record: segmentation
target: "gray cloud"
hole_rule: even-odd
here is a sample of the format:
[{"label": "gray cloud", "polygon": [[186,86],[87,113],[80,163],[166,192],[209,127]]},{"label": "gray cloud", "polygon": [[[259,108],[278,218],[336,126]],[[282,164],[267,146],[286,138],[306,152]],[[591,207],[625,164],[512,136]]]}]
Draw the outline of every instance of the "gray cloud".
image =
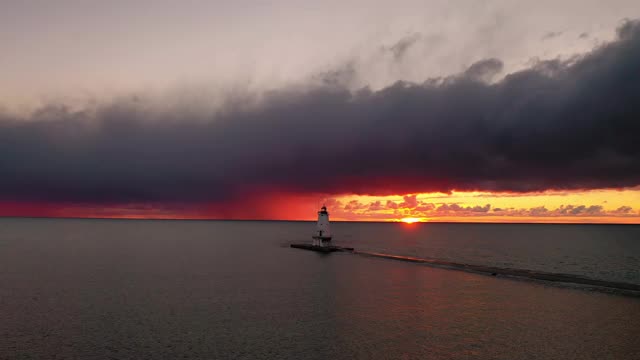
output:
[{"label": "gray cloud", "polygon": [[[609,0],[604,8],[601,1],[563,0],[514,1],[500,0],[485,1],[481,6],[470,6],[469,1],[430,0],[336,1],[324,1],[311,12],[309,6],[293,0],[261,2],[223,1],[113,0],[106,2],[90,2],[78,0],[34,1],[4,0],[0,18],[0,97],[10,106],[32,105],[43,97],[80,97],[87,92],[111,95],[141,89],[164,89],[176,83],[219,88],[248,85],[255,90],[273,89],[300,81],[346,59],[363,60],[358,66],[358,84],[369,84],[377,90],[399,79],[420,82],[426,78],[452,74],[477,59],[499,58],[509,73],[519,68],[532,56],[563,56],[585,51],[598,39],[606,41],[621,17],[640,17],[640,6],[637,0]],[[402,42],[408,34],[420,34],[421,39],[409,47],[398,64],[393,64],[394,56],[389,51],[374,61],[369,58],[385,44],[387,48]],[[551,41],[540,41],[540,36],[552,30],[564,30],[566,35]],[[593,41],[578,41],[574,38],[582,31],[588,31]]]},{"label": "gray cloud", "polygon": [[370,206],[363,204],[356,200],[352,200],[344,206],[343,210],[349,211],[353,211],[364,210],[368,209]]},{"label": "gray cloud", "polygon": [[632,212],[632,208],[628,206],[623,206],[616,210],[606,211],[601,205],[570,205],[562,205],[555,209],[550,210],[543,206],[535,207],[528,209],[514,209],[516,208],[502,209],[498,208],[494,209],[494,215],[507,216],[523,216],[546,217],[552,217],[601,216],[636,216]]},{"label": "gray cloud", "polygon": [[422,39],[422,34],[418,33],[414,33],[404,37],[394,44],[387,49],[384,49],[391,52],[396,60],[401,59],[405,54],[414,44]]},{"label": "gray cloud", "polygon": [[185,106],[156,107],[136,97],[86,107],[81,111],[65,105],[48,105],[25,117],[0,113],[0,200],[106,202],[173,201],[225,201],[259,192],[390,194],[460,190],[527,192],[555,189],[592,189],[636,186],[640,184],[640,147],[636,144],[640,127],[640,22],[629,21],[619,28],[617,40],[566,61],[543,61],[492,84],[483,75],[498,72],[501,62],[493,59],[478,62],[461,74],[419,83],[400,82],[375,92],[366,88],[353,92],[338,83],[273,91],[258,97],[239,97],[214,114]]},{"label": "gray cloud", "polygon": [[469,206],[465,207],[458,204],[452,203],[454,204],[442,204],[435,209],[436,213],[444,214],[457,213],[467,213],[471,214],[478,213],[487,213],[491,210],[491,205],[487,204],[484,206],[472,206],[474,207]]},{"label": "gray cloud", "polygon": [[560,36],[565,32],[561,31],[553,31],[545,34],[542,38],[542,40],[548,40]]},{"label": "gray cloud", "polygon": [[403,202],[399,204],[399,207],[404,208],[416,208],[418,205],[417,195],[407,195],[403,197]]},{"label": "gray cloud", "polygon": [[620,214],[628,214],[632,212],[632,208],[629,206],[622,206],[620,207],[614,211],[615,213]]},{"label": "gray cloud", "polygon": [[395,202],[388,200],[386,204],[386,208],[391,209],[398,209],[398,204]]},{"label": "gray cloud", "polygon": [[370,211],[377,211],[384,210],[385,208],[385,206],[380,202],[382,201],[377,201],[370,203],[368,209]]}]

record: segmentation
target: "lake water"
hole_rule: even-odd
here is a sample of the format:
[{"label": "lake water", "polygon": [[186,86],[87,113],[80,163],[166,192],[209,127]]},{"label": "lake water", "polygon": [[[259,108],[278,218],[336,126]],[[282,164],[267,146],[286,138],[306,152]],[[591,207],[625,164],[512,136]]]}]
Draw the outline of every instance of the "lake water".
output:
[{"label": "lake water", "polygon": [[[150,221],[20,219],[0,218],[0,359],[356,359],[640,359],[640,298],[553,286],[545,283],[512,280],[342,253],[323,255],[287,247],[290,242],[310,241],[313,223],[296,222]],[[336,243],[364,250],[483,265],[562,273],[604,280],[640,284],[640,226],[559,225],[400,224],[333,223]]]}]

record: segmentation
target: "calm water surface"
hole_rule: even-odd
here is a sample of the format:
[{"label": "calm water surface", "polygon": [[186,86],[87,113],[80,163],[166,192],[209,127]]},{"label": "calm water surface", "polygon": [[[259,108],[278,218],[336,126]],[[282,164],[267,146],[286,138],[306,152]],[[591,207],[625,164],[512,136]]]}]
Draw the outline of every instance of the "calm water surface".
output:
[{"label": "calm water surface", "polygon": [[[311,223],[0,219],[0,359],[178,359],[182,358],[219,359],[640,359],[640,299],[550,286],[534,282],[516,281],[347,254],[324,255],[288,248],[289,241],[306,241],[313,228]],[[488,265],[567,273],[603,279],[639,283],[640,226],[474,225],[424,224],[420,225],[335,223],[336,240],[359,249]]]}]

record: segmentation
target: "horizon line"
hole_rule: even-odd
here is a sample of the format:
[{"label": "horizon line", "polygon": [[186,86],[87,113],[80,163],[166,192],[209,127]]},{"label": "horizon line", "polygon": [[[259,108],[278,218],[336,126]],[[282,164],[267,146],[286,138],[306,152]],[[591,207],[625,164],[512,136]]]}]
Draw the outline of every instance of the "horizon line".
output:
[{"label": "horizon line", "polygon": [[[0,219],[50,219],[73,220],[112,220],[135,221],[222,221],[273,222],[314,222],[317,220],[271,219],[235,219],[213,218],[146,218],[124,217],[72,217],[64,216],[60,217],[52,216],[6,216],[0,215]],[[640,223],[593,222],[528,222],[524,221],[512,222],[472,221],[417,221],[409,224],[399,220],[377,221],[379,220],[332,220],[333,223],[370,223],[383,224],[390,223],[410,225],[419,224],[492,224],[508,225],[510,224],[519,225],[634,225],[638,226]]]}]

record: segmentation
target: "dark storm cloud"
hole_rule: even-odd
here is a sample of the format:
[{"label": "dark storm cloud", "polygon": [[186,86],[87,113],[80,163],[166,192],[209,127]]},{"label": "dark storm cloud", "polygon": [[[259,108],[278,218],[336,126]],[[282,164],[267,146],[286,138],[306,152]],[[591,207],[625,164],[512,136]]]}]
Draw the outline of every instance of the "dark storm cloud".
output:
[{"label": "dark storm cloud", "polygon": [[492,80],[495,76],[501,72],[503,68],[503,64],[500,60],[496,59],[488,59],[479,61],[470,66],[465,73],[465,76],[470,80],[480,81],[484,82],[488,82]]},{"label": "dark storm cloud", "polygon": [[429,80],[422,84],[400,82],[376,92],[364,89],[354,93],[335,83],[301,90],[294,88],[267,93],[253,106],[238,100],[214,115],[181,106],[162,111],[135,98],[99,105],[78,112],[66,106],[45,106],[26,119],[0,114],[0,200],[119,202],[154,201],[222,201],[261,192],[392,194],[425,191],[477,190],[516,192],[528,192],[552,189],[588,189],[636,186],[640,184],[640,29],[639,22],[626,22],[618,31],[619,39],[569,61],[545,61],[491,84],[485,78],[501,70],[501,63],[494,59],[481,61],[457,76]]}]

